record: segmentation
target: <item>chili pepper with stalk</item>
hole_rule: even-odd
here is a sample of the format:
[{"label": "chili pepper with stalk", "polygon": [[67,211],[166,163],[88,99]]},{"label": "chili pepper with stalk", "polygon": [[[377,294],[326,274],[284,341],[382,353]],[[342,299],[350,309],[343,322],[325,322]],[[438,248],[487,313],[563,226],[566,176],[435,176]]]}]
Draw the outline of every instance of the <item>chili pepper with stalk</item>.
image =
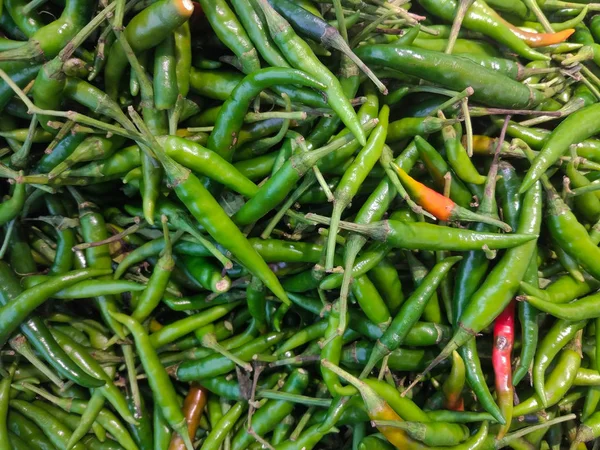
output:
[{"label": "chili pepper with stalk", "polygon": [[[144,9],[131,19],[122,33],[134,52],[140,52],[154,47],[160,43],[176,29],[189,19],[193,11],[193,3],[188,0],[161,0]],[[106,93],[112,98],[116,99],[121,78],[127,66],[128,60],[126,52],[120,42],[116,42],[111,47],[108,54],[104,71]]]},{"label": "chili pepper with stalk", "polygon": [[125,397],[114,383],[112,378],[105,370],[96,359],[91,356],[86,347],[76,342],[68,336],[56,329],[52,329],[52,335],[67,354],[71,356],[78,364],[83,369],[89,374],[104,381],[104,385],[97,388],[121,416],[125,421],[135,424],[136,422],[128,407]]},{"label": "chili pepper with stalk", "polygon": [[536,242],[541,226],[541,208],[542,202],[541,187],[537,184],[527,194],[523,201],[522,211],[520,215],[517,231],[534,236],[534,240],[508,250],[486,279],[479,289],[473,295],[469,303],[458,320],[458,325],[453,337],[440,354],[423,373],[419,375],[409,388],[413,386],[427,373],[455,350],[471,340],[477,333],[490,324],[500,314],[516,293],[536,247]]},{"label": "chili pepper with stalk", "polygon": [[[364,225],[341,221],[340,228],[351,231],[360,233],[375,240],[387,242],[392,248],[401,248],[409,250],[426,250],[435,251],[440,250],[459,251],[480,250],[485,244],[490,250],[505,248],[515,248],[525,243],[536,239],[538,235],[525,233],[503,234],[471,231],[435,225],[423,222],[411,223],[388,220]],[[305,216],[287,213],[309,223],[315,223],[329,224],[329,218],[310,213]]]},{"label": "chili pepper with stalk", "polygon": [[[270,400],[255,412],[249,420],[250,422],[236,433],[232,440],[231,445],[232,450],[241,450],[245,448],[254,441],[253,435],[248,431],[247,427],[251,427],[254,433],[259,436],[262,436],[274,429],[277,424],[293,411],[294,404],[284,400]],[[308,372],[301,368],[299,369],[294,369],[287,379],[281,390],[283,393],[300,394],[307,388],[310,378]]]},{"label": "chili pepper with stalk", "polygon": [[539,91],[533,89],[494,71],[485,68],[476,63],[459,57],[411,47],[376,45],[369,45],[357,48],[356,52],[365,62],[395,69],[407,74],[417,76],[458,92],[470,87],[474,89],[473,100],[492,106],[510,108],[530,108],[543,101],[544,95]]},{"label": "chili pepper with stalk", "polygon": [[[401,181],[407,190],[408,194],[422,207],[428,212],[434,215],[437,219],[445,221],[471,221],[495,226],[509,232],[512,230],[509,225],[491,217],[471,211],[458,205],[449,198],[442,195],[411,177],[401,168],[395,164],[391,164]],[[419,140],[419,137],[414,138]]]},{"label": "chili pepper with stalk", "polygon": [[92,3],[88,0],[68,0],[59,18],[40,28],[33,33],[26,44],[20,47],[0,53],[0,61],[19,60],[29,60],[44,59],[48,60],[55,57],[89,21],[93,7]]},{"label": "chili pepper with stalk", "polygon": [[325,270],[332,270],[335,250],[336,239],[338,232],[338,223],[343,212],[350,203],[368,174],[379,159],[385,143],[389,118],[389,107],[385,104],[380,111],[377,125],[370,135],[366,145],[357,155],[351,165],[347,168],[334,193],[333,209],[327,244],[327,255],[326,259]]},{"label": "chili pepper with stalk", "polygon": [[129,330],[135,341],[136,348],[145,372],[149,375],[148,380],[155,399],[165,418],[174,430],[183,439],[185,446],[188,450],[193,450],[193,445],[189,436],[186,420],[180,408],[176,393],[165,369],[162,365],[146,332],[140,324],[133,318],[124,314],[111,312],[112,316]]},{"label": "chili pepper with stalk", "polygon": [[340,51],[355,64],[363,72],[367,75],[381,93],[387,95],[387,88],[359,58],[354,53],[340,32],[321,18],[308,11],[301,6],[287,0],[272,0],[271,3],[275,10],[285,18],[302,35],[317,42],[321,42],[325,47],[329,47]]},{"label": "chili pepper with stalk", "polygon": [[345,95],[338,79],[321,63],[307,44],[297,36],[287,21],[282,17],[264,0],[257,0],[265,16],[272,38],[291,65],[312,75],[324,85],[328,103],[354,135],[359,143],[364,146],[366,142],[365,135],[360,125],[355,112]]},{"label": "chili pepper with stalk", "polygon": [[317,89],[324,88],[324,83],[316,78],[302,71],[294,69],[273,67],[259,70],[248,75],[237,85],[220,109],[206,146],[228,161],[232,159],[240,131],[243,123],[243,119],[253,99],[262,91],[275,85],[292,83]]},{"label": "chili pepper with stalk", "polygon": [[[332,141],[325,146],[309,152],[296,153],[262,186],[257,194],[240,208],[233,217],[233,221],[239,225],[247,225],[258,220],[279,204],[307,171],[317,164],[320,159],[335,151],[342,151],[343,146],[353,147],[354,136],[348,133]],[[363,124],[361,129],[368,131],[374,128],[377,123],[376,119]]]},{"label": "chili pepper with stalk", "polygon": [[436,186],[440,190],[445,189],[447,182],[447,177],[450,177],[449,188],[449,198],[464,208],[468,208],[472,198],[472,194],[462,181],[455,175],[441,155],[436,151],[434,147],[425,140],[417,136],[414,141],[419,152],[420,157],[434,181]]},{"label": "chili pepper with stalk", "polygon": [[[345,379],[357,389],[361,395],[366,406],[369,417],[376,425],[378,429],[386,438],[391,443],[397,448],[408,449],[424,449],[428,447],[411,438],[403,429],[388,425],[392,421],[397,422],[402,421],[401,417],[391,408],[389,404],[379,397],[373,389],[364,382],[360,380],[325,360],[320,363],[333,371],[341,377]],[[481,443],[486,440],[488,429],[487,421],[484,423],[477,433],[470,440],[469,447],[465,443],[465,448],[469,448],[476,443]]]},{"label": "chili pepper with stalk", "polygon": [[[23,415],[40,426],[54,446],[58,448],[66,448],[67,441],[71,437],[71,433],[70,429],[53,415],[36,405],[20,400],[14,399],[10,401],[10,407]],[[83,444],[78,443],[71,447],[75,450],[85,450]]]},{"label": "chili pepper with stalk", "polygon": [[522,193],[529,189],[559,158],[565,154],[570,146],[583,141],[598,133],[599,131],[596,118],[600,116],[600,105],[594,104],[581,109],[568,116],[555,128],[545,142],[539,154],[534,158],[528,171],[524,179],[520,192]]},{"label": "chili pepper with stalk", "polygon": [[245,30],[225,0],[218,0],[214,2],[210,2],[207,0],[200,0],[199,2],[212,28],[219,38],[220,41],[224,44],[238,57],[243,73],[250,74],[260,69],[260,62],[257,51]]},{"label": "chili pepper with stalk", "polygon": [[166,217],[163,215],[163,231],[165,243],[164,248],[160,257],[154,268],[145,290],[143,291],[131,316],[138,321],[143,321],[148,317],[160,302],[165,292],[170,276],[175,264],[171,251],[172,251],[168,227]]},{"label": "chili pepper with stalk", "polygon": [[[208,392],[198,384],[193,383],[190,387],[189,391],[185,398],[182,410],[186,418],[188,431],[190,439],[194,439],[197,430],[199,426],[201,414],[202,415],[207,402]],[[169,450],[183,450],[186,448],[183,439],[178,435],[174,435],[171,440],[169,447]]]},{"label": "chili pepper with stalk", "polygon": [[409,298],[405,301],[389,326],[380,338],[378,338],[370,357],[361,374],[361,378],[365,377],[380,360],[400,346],[404,341],[408,333],[420,317],[427,303],[439,285],[441,281],[448,273],[453,266],[462,259],[460,256],[448,258],[437,264],[429,273]]},{"label": "chili pepper with stalk", "polygon": [[[261,279],[265,284],[282,302],[287,303],[288,299],[279,282],[274,274],[223,210],[197,177],[165,155],[157,144],[152,146],[156,151],[155,155],[164,167],[165,171],[173,186],[177,195],[196,219],[216,241],[227,247],[235,257],[255,275]],[[145,130],[145,126],[136,119],[138,126]],[[137,115],[131,108],[130,113]]]}]

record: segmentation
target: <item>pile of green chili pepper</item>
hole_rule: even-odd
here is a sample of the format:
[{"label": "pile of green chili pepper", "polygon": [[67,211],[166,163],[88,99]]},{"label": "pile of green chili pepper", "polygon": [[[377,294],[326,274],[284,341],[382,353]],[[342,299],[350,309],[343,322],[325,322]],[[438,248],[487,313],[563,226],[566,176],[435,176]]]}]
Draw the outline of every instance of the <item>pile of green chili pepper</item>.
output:
[{"label": "pile of green chili pepper", "polygon": [[330,449],[583,450],[600,446],[600,15],[600,5],[581,0],[165,0],[0,0],[0,450],[291,450]]}]

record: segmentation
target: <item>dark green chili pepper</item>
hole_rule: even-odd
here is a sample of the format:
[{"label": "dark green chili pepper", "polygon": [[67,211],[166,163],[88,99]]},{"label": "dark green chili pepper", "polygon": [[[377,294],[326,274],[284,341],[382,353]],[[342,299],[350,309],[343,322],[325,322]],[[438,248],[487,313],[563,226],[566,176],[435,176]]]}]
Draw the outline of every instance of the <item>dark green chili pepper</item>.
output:
[{"label": "dark green chili pepper", "polygon": [[[270,400],[252,416],[252,427],[255,433],[261,436],[273,430],[277,424],[287,416],[293,409],[293,403],[283,400]],[[301,394],[307,387],[309,380],[309,374],[303,369],[294,369],[287,379],[282,389],[282,392],[297,394]],[[232,440],[232,450],[241,450],[245,448],[253,442],[254,438],[244,427],[236,434]]]},{"label": "dark green chili pepper", "polygon": [[229,6],[224,0],[220,0],[210,3],[206,0],[200,0],[202,9],[208,20],[212,28],[219,38],[238,58],[242,66],[242,71],[247,74],[254,72],[260,69],[260,63],[256,49],[252,43],[246,32]]},{"label": "dark green chili pepper", "polygon": [[369,359],[363,370],[363,376],[369,373],[378,361],[393,351],[401,345],[409,331],[420,317],[425,306],[443,278],[447,275],[453,265],[460,261],[463,257],[450,257],[437,264],[429,273],[411,296],[406,301],[401,308],[390,325],[376,343]]},{"label": "dark green chili pepper", "polygon": [[207,146],[228,161],[230,161],[236,146],[243,119],[252,100],[263,90],[277,84],[293,83],[318,89],[324,88],[324,83],[301,71],[287,68],[266,68],[252,73],[246,77],[239,83],[220,109],[213,130],[210,135]]},{"label": "dark green chili pepper", "polygon": [[474,89],[473,99],[491,106],[510,108],[529,108],[538,104],[543,100],[543,94],[505,76],[485,68],[474,62],[458,57],[421,49],[394,46],[374,45],[361,47],[356,50],[357,55],[366,62],[396,69],[410,75],[422,77],[428,81],[436,83],[459,92],[470,86]]},{"label": "dark green chili pepper", "polygon": [[360,126],[354,110],[345,95],[339,81],[316,57],[308,45],[297,36],[287,21],[283,18],[264,0],[258,0],[267,22],[272,38],[288,61],[292,66],[305,71],[313,76],[325,86],[324,91],[327,95],[327,102],[339,116],[344,124],[350,129],[360,144],[364,146],[366,142],[365,134]]},{"label": "dark green chili pepper", "polygon": [[[234,369],[235,363],[224,356],[217,354],[195,361],[185,361],[178,365],[176,372],[178,379],[182,381],[201,380],[204,384],[204,380],[227,373]],[[272,346],[283,339],[285,333],[271,332],[255,339],[241,348],[237,349],[232,352],[235,356],[245,361],[249,361],[254,355],[265,351]]]}]

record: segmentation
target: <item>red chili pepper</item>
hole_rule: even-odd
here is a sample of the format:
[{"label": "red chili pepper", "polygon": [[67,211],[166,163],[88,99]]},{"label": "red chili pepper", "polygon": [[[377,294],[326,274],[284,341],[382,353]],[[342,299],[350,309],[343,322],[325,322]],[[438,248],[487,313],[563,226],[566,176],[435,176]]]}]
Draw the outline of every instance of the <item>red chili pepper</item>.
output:
[{"label": "red chili pepper", "polygon": [[502,426],[498,433],[498,439],[501,439],[508,430],[512,419],[513,401],[513,389],[512,378],[511,357],[514,341],[514,327],[515,303],[514,299],[497,318],[494,324],[494,344],[492,352],[492,360],[495,376],[495,383],[498,400],[498,404],[506,420],[506,425]]},{"label": "red chili pepper", "polygon": [[450,199],[421,183],[413,178],[405,171],[393,162],[392,166],[398,175],[399,179],[411,198],[420,206],[425,210],[440,220],[445,221],[457,220],[479,222],[490,224],[498,227],[508,232],[512,230],[508,224],[489,216],[478,214],[460,206]]}]

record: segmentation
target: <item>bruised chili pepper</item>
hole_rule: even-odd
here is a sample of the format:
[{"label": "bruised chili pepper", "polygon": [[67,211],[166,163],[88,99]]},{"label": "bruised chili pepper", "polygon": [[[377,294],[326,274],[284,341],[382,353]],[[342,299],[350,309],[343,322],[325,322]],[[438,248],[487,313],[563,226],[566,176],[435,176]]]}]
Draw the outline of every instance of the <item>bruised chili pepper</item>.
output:
[{"label": "bruised chili pepper", "polygon": [[498,317],[494,323],[494,344],[492,352],[492,363],[494,368],[496,391],[498,398],[498,404],[507,423],[500,430],[497,435],[500,440],[507,432],[512,419],[513,395],[511,356],[514,340],[514,315],[515,305],[513,300]]}]

